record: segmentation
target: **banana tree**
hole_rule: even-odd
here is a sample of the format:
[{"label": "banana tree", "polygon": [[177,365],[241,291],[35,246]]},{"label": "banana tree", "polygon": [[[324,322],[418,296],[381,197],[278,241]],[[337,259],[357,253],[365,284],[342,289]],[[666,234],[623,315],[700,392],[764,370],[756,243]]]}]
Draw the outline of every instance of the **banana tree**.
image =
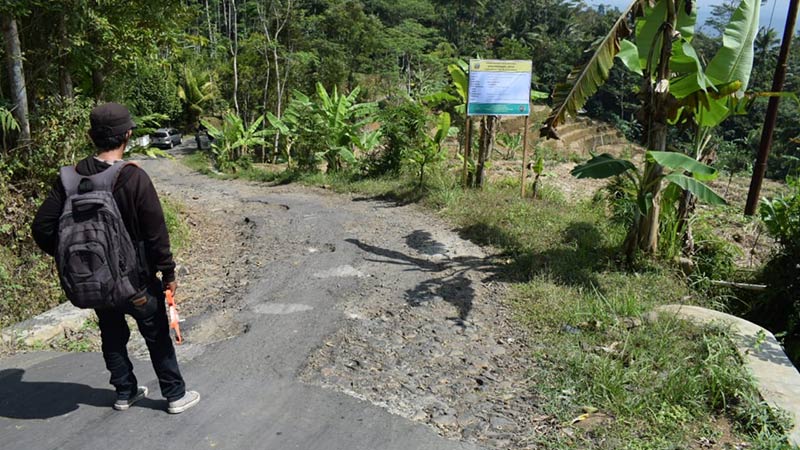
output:
[{"label": "banana tree", "polygon": [[299,166],[306,170],[314,170],[317,162],[315,152],[310,151],[302,145],[299,145],[300,151],[295,150],[296,144],[302,144],[305,137],[310,136],[314,131],[313,118],[315,114],[314,109],[314,104],[308,96],[299,91],[295,90],[287,107],[280,118],[268,111],[266,115],[275,135],[279,135],[278,143],[279,147],[274,149],[277,155],[282,154],[286,160],[288,169],[292,168],[294,162],[293,155],[295,155]]},{"label": "banana tree", "polygon": [[522,138],[522,134],[512,134],[502,132],[498,134],[497,141],[505,148],[506,152],[505,154],[501,154],[502,158],[508,160],[514,158],[517,153],[523,146]]},{"label": "banana tree", "polygon": [[434,107],[443,104],[453,104],[453,111],[458,114],[463,116],[466,111],[466,107],[468,91],[468,74],[469,66],[464,60],[459,60],[455,63],[448,65],[447,69],[451,77],[452,82],[451,86],[457,95],[453,95],[447,91],[436,92],[423,97],[424,102]]},{"label": "banana tree", "polygon": [[426,169],[433,165],[442,161],[446,158],[446,152],[442,147],[446,138],[454,136],[458,134],[458,129],[455,127],[451,127],[451,119],[449,113],[443,111],[438,117],[436,130],[433,137],[426,136],[426,144],[419,148],[413,148],[407,151],[405,155],[405,159],[414,166],[418,176],[418,190],[424,186],[424,180]]},{"label": "banana tree", "polygon": [[530,165],[530,169],[534,174],[534,179],[532,187],[532,198],[535,200],[539,195],[540,185],[540,181],[541,177],[545,175],[544,172],[544,158],[540,155],[536,160],[536,162]]},{"label": "banana tree", "polygon": [[[726,201],[703,182],[714,180],[718,174],[715,169],[681,153],[669,152],[647,151],[644,170],[639,170],[631,161],[614,157],[606,153],[595,156],[586,163],[576,166],[570,173],[577,178],[589,178],[602,179],[617,176],[625,176],[633,183],[636,193],[636,210],[634,216],[634,223],[638,223],[650,215],[652,210],[657,203],[653,196],[652,185],[661,185],[663,180],[671,187],[689,191],[705,202],[714,205],[724,205]],[[633,257],[639,243],[638,228],[634,227],[629,230],[622,247],[629,259]],[[656,165],[661,168],[658,174],[653,173],[653,169]]]},{"label": "banana tree", "polygon": [[237,114],[230,112],[224,115],[221,128],[216,127],[207,121],[201,121],[215,141],[212,145],[211,150],[218,168],[223,171],[236,170],[238,164],[246,161],[242,159],[250,156],[254,147],[265,145],[265,138],[268,134],[267,130],[259,128],[264,119],[263,114],[247,127],[244,122]]},{"label": "banana tree", "polygon": [[[541,130],[543,136],[558,138],[557,128],[566,118],[567,114],[574,115],[607,79],[616,57],[630,70],[643,76],[640,93],[643,103],[639,118],[644,130],[644,144],[650,151],[661,152],[666,151],[667,127],[683,118],[714,126],[733,110],[731,106],[741,98],[752,66],[752,49],[758,23],[759,0],[742,0],[725,32],[723,46],[705,69],[691,44],[696,22],[696,12],[693,0],[634,0],[584,63],[572,70],[566,82],[557,86],[553,94],[554,109]],[[649,202],[631,226],[625,246],[629,259],[637,249],[654,254],[658,243],[661,183],[665,178],[665,168],[657,158],[647,158],[639,187],[645,190],[638,193],[640,201]],[[625,38],[635,34],[634,42]],[[633,22],[635,33],[631,29]]]},{"label": "banana tree", "polygon": [[276,152],[283,155],[287,163],[287,168],[292,169],[292,148],[294,144],[299,137],[301,132],[301,125],[292,114],[286,114],[289,112],[289,108],[280,119],[271,112],[267,112],[266,115],[268,121],[275,131],[272,135],[279,135],[278,141],[283,140],[284,144],[282,149],[276,148]]},{"label": "banana tree", "polygon": [[341,170],[344,162],[351,164],[356,163],[355,150],[369,151],[377,145],[380,135],[380,129],[364,132],[365,128],[375,121],[375,113],[378,106],[374,103],[357,103],[357,97],[360,90],[357,86],[349,95],[340,94],[335,86],[330,95],[321,83],[317,83],[316,88],[318,101],[314,103],[314,131],[318,138],[322,148],[316,152],[317,159],[324,159],[328,165],[327,172],[335,172]]},{"label": "banana tree", "polygon": [[[468,95],[468,77],[469,65],[463,60],[459,59],[455,63],[448,65],[447,70],[451,77],[451,83],[450,90],[445,90],[427,95],[421,100],[432,108],[440,108],[443,104],[446,109],[452,109],[455,114],[454,121],[460,129],[458,143],[458,152],[459,158],[463,160],[462,142],[464,141],[464,133],[466,129],[462,121],[465,114]],[[470,158],[468,164],[470,167],[470,177],[475,166],[475,161]],[[453,90],[456,95],[450,94]]]}]

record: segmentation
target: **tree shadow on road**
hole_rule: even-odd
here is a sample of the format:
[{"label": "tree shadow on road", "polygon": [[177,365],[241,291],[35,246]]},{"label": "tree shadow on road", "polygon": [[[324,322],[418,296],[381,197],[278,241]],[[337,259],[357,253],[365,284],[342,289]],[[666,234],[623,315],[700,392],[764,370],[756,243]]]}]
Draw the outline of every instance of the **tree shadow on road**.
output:
[{"label": "tree shadow on road", "polygon": [[418,255],[409,254],[369,244],[357,239],[346,239],[362,250],[380,257],[368,260],[377,263],[409,266],[407,270],[427,272],[434,274],[405,292],[408,305],[418,306],[435,299],[440,298],[456,307],[458,311],[457,323],[463,324],[471,310],[477,293],[468,272],[477,272],[485,284],[492,281],[507,282],[527,282],[538,276],[544,276],[558,283],[603,292],[602,273],[617,266],[614,259],[617,249],[595,224],[585,221],[574,221],[564,225],[553,242],[534,244],[534,240],[548,237],[528,236],[517,236],[496,225],[479,222],[458,230],[461,237],[481,245],[491,245],[505,249],[504,253],[490,257],[459,256],[448,258],[446,245],[434,239],[429,232],[418,229],[405,237],[405,244]]},{"label": "tree shadow on road", "polygon": [[[27,382],[22,380],[25,370],[14,368],[0,371],[0,417],[28,420],[39,419],[47,419],[65,415],[78,409],[80,404],[110,409],[116,398],[116,392],[110,389],[100,389],[82,384],[66,382]],[[144,399],[135,405],[155,409],[166,409],[162,402]]]},{"label": "tree shadow on road", "polygon": [[447,246],[433,239],[429,232],[417,230],[405,237],[407,245],[421,254],[437,257],[433,259],[414,256],[402,252],[368,244],[357,239],[345,240],[366,252],[381,257],[366,260],[373,262],[407,266],[409,271],[421,271],[432,275],[405,292],[405,297],[408,304],[415,307],[440,298],[455,307],[458,312],[458,317],[451,318],[460,326],[467,320],[475,299],[476,291],[468,274],[471,271],[486,275],[483,281],[491,281],[498,275],[498,268],[491,259],[471,256],[448,258],[443,254],[447,251]]}]

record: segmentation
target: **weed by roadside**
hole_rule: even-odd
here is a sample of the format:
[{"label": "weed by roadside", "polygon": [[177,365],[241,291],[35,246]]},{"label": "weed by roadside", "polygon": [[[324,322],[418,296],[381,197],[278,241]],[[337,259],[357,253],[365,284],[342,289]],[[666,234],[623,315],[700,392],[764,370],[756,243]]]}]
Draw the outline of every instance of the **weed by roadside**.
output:
[{"label": "weed by roadside", "polygon": [[101,350],[100,332],[96,316],[93,313],[78,330],[67,330],[64,335],[48,343],[49,349],[71,352],[97,352]]},{"label": "weed by roadside", "polygon": [[181,204],[168,198],[162,197],[161,202],[165,220],[170,238],[170,243],[173,251],[178,252],[187,247],[189,243],[189,228],[184,218],[183,207]]},{"label": "weed by roadside", "polygon": [[91,314],[78,329],[65,329],[62,334],[46,342],[36,340],[32,343],[27,344],[21,339],[15,341],[4,342],[0,343],[0,354],[33,351],[53,351],[76,352],[98,352],[101,348],[100,332],[96,315]]},{"label": "weed by roadside", "polygon": [[25,195],[24,191],[4,183],[0,179],[0,209],[3,222],[0,226],[0,328],[24,319],[55,306],[65,300],[61,292],[53,260],[38,249],[31,238],[30,225],[36,211],[38,199]]}]

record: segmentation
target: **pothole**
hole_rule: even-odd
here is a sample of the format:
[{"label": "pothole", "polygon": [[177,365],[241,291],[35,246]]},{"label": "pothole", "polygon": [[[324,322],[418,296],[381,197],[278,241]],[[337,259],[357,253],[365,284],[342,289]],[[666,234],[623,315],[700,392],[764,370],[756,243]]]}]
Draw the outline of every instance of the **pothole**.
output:
[{"label": "pothole", "polygon": [[359,278],[366,277],[366,274],[353,267],[349,265],[343,265],[338,267],[318,272],[313,275],[316,278],[324,279],[327,278],[334,278],[355,277]]},{"label": "pothole", "polygon": [[302,304],[269,303],[263,303],[257,305],[253,308],[256,313],[272,315],[284,315],[308,311],[313,309],[313,307],[308,305]]}]

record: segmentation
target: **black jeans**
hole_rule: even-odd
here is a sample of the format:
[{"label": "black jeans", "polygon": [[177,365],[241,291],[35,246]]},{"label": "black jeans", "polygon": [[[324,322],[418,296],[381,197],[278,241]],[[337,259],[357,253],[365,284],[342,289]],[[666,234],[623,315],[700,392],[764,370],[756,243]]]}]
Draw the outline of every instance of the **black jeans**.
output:
[{"label": "black jeans", "polygon": [[133,366],[128,356],[127,345],[130,335],[130,331],[124,315],[129,314],[136,320],[139,330],[146,343],[154,370],[158,379],[162,395],[169,401],[177,400],[185,394],[185,383],[180,373],[175,352],[170,335],[164,295],[161,282],[155,279],[149,286],[146,295],[146,302],[139,306],[130,304],[118,309],[96,309],[101,333],[103,355],[107,369],[111,372],[110,383],[115,386],[119,399],[127,399],[135,395],[138,385],[137,380],[133,372]]}]

